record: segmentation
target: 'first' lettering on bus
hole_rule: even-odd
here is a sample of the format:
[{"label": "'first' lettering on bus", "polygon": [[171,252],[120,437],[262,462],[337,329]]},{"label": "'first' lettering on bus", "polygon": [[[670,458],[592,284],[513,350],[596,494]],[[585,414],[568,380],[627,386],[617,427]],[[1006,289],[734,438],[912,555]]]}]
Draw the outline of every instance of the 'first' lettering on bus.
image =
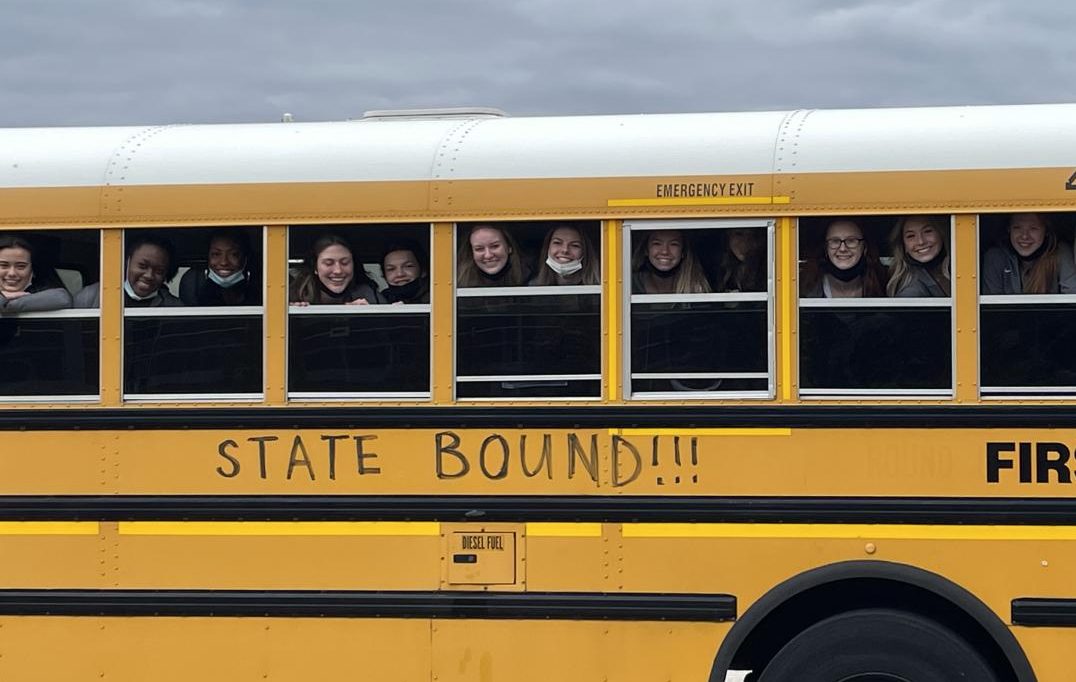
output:
[{"label": "'first' lettering on bus", "polygon": [[1071,467],[1072,451],[1065,444],[1057,442],[987,442],[986,447],[986,477],[988,483],[999,483],[1002,476],[1009,478],[1015,474],[1020,483],[1073,483],[1073,475]]}]

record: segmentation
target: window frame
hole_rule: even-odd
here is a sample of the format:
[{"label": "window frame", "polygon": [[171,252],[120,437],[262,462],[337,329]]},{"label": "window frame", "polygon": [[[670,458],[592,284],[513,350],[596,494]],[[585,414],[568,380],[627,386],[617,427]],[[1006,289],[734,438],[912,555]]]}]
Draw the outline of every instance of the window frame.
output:
[{"label": "window frame", "polygon": [[[131,404],[167,402],[172,403],[240,403],[263,402],[266,396],[267,362],[267,288],[264,273],[261,281],[262,293],[262,304],[255,306],[180,306],[168,308],[129,308],[123,298],[122,287],[126,277],[126,253],[128,233],[142,231],[163,234],[186,229],[180,226],[147,228],[125,225],[121,230],[121,259],[118,283],[121,291],[120,308],[119,350],[121,371],[119,389],[122,402]],[[163,318],[176,317],[223,317],[259,316],[261,320],[261,391],[248,393],[212,393],[199,395],[184,393],[127,393],[125,389],[127,374],[126,339],[126,322],[129,317]],[[209,226],[210,227],[231,228],[256,228],[261,232],[261,273],[267,272],[268,225],[247,225],[227,226]],[[178,273],[173,281],[182,277]]]},{"label": "window frame", "polygon": [[[684,218],[680,219],[625,219],[622,225],[622,332],[621,351],[623,359],[621,398],[627,401],[660,400],[690,401],[724,399],[773,400],[776,395],[776,252],[776,218]],[[633,392],[632,387],[632,303],[689,302],[753,302],[766,301],[767,387],[766,391],[725,390],[703,391],[647,391]],[[696,294],[632,294],[632,233],[636,231],[739,229],[765,228],[766,232],[767,268],[767,292],[739,292]],[[726,378],[730,379],[759,378],[761,373],[687,373],[675,374],[680,378]],[[637,378],[670,378],[663,374]]]},{"label": "window frame", "polygon": [[[599,342],[599,361],[597,374],[495,375],[465,375],[461,378],[458,372],[458,348],[459,334],[458,299],[463,298],[490,296],[503,298],[520,296],[581,295],[597,295],[599,299],[599,324],[597,332],[600,340],[606,312],[605,279],[607,274],[604,255],[608,246],[601,220],[553,220],[548,222],[571,224],[598,222],[598,231],[597,247],[600,267],[598,285],[532,286],[525,284],[506,287],[470,287],[462,288],[458,286],[458,255],[460,251],[459,237],[462,226],[475,221],[452,222],[453,247],[452,266],[452,400],[458,403],[537,402],[547,403],[568,402],[599,402],[603,400],[605,372],[607,353],[604,343]],[[595,396],[518,396],[472,397],[459,395],[459,384],[498,381],[529,381],[557,381],[570,380],[597,381],[600,386]],[[497,226],[515,226],[520,221],[481,221]]]},{"label": "window frame", "polygon": [[[892,400],[896,399],[953,400],[956,396],[957,379],[956,274],[958,270],[958,256],[956,247],[956,214],[908,213],[895,215],[894,219],[904,215],[947,215],[949,219],[949,250],[951,281],[951,293],[947,298],[929,297],[909,297],[905,298],[889,297],[832,299],[826,298],[807,298],[802,296],[797,285],[794,295],[796,299],[796,328],[797,332],[796,355],[796,383],[800,399],[808,401],[846,400],[853,398],[860,400]],[[854,308],[858,307],[869,308],[887,307],[902,308],[948,308],[950,313],[950,387],[946,389],[860,389],[838,388],[804,388],[802,382],[802,309],[807,308]],[[795,220],[795,234],[794,245],[797,267],[801,260],[801,224],[799,216]],[[874,214],[820,216],[833,219],[844,218],[848,219],[875,217]],[[798,266],[796,284],[800,284],[800,274]]]},{"label": "window frame", "polygon": [[[59,318],[78,319],[97,319],[98,354],[98,373],[97,382],[98,392],[94,394],[47,395],[22,396],[11,395],[0,392],[0,404],[24,405],[29,404],[54,403],[84,404],[101,402],[103,394],[104,369],[103,365],[104,359],[101,324],[101,307],[95,308],[69,308],[47,311],[5,313],[3,317],[11,319],[55,319]],[[76,231],[97,234],[97,242],[98,273],[102,279],[104,275],[104,255],[103,251],[104,229],[97,227],[48,227],[46,228],[33,228],[32,232],[57,233]],[[5,232],[17,232],[20,228],[16,226],[3,228]]]},{"label": "window frame", "polygon": [[[354,306],[326,305],[292,306],[288,298],[290,269],[293,263],[291,251],[292,229],[308,230],[326,227],[320,223],[315,225],[291,224],[286,226],[285,237],[286,251],[285,276],[283,301],[279,303],[285,307],[284,358],[284,399],[287,404],[322,403],[362,403],[392,401],[407,402],[431,402],[433,397],[435,338],[432,304],[434,297],[436,261],[434,254],[435,243],[434,222],[424,223],[428,241],[427,257],[428,277],[430,285],[430,303],[422,304]],[[290,384],[291,316],[333,315],[412,314],[424,312],[428,316],[430,333],[427,340],[429,351],[429,361],[427,369],[427,390],[423,392],[378,392],[358,391],[344,392],[292,391]],[[369,231],[375,228],[377,224],[367,223],[343,223],[332,226],[349,234],[352,230]]]},{"label": "window frame", "polygon": [[1006,386],[988,387],[983,384],[983,352],[982,319],[983,305],[1016,305],[1022,303],[1034,304],[1049,303],[1076,303],[1076,294],[983,294],[981,268],[984,256],[982,234],[981,213],[976,213],[975,218],[975,241],[977,258],[976,277],[976,381],[979,401],[1002,401],[1025,400],[1059,401],[1072,400],[1076,395],[1076,386],[1046,386],[1042,387],[1020,386]]}]

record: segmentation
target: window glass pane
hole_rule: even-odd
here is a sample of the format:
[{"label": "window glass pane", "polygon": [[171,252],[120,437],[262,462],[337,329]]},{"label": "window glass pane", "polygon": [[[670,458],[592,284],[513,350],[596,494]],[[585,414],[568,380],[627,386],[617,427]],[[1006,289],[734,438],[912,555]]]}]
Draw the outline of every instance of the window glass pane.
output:
[{"label": "window glass pane", "polygon": [[[430,392],[430,313],[427,307],[430,301],[430,226],[423,224],[389,225],[317,225],[289,229],[289,263],[291,279],[289,289],[288,391],[294,397],[315,397],[302,394],[365,394],[388,394],[419,394],[426,397]],[[392,313],[377,313],[393,304]],[[361,304],[363,313],[352,312]]]},{"label": "window glass pane", "polygon": [[805,389],[950,389],[952,384],[951,315],[949,308],[800,308],[800,367],[801,387]]},{"label": "window glass pane", "polygon": [[428,312],[412,314],[291,315],[289,319],[289,389],[293,392],[388,393],[411,392],[429,393],[430,387],[429,377],[430,357],[430,320]]},{"label": "window glass pane", "polygon": [[397,302],[419,304],[429,303],[429,225],[404,224],[400,225],[369,225],[355,226],[339,225],[294,227],[289,230],[289,262],[291,278],[288,301],[307,305],[343,305],[362,299],[368,304],[388,304]]},{"label": "window glass pane", "polygon": [[1059,304],[983,305],[980,317],[981,359],[981,379],[983,387],[1076,387],[1076,309],[1076,303]]},{"label": "window glass pane", "polygon": [[461,376],[601,374],[600,328],[600,295],[592,294],[578,295],[558,295],[544,296],[462,297],[457,300],[457,374]]},{"label": "window glass pane", "polygon": [[1073,233],[1076,226],[1076,213],[1016,213],[1010,214],[984,215],[980,217],[981,294],[988,295],[1033,294],[1076,294],[1076,265],[1073,258]]},{"label": "window glass pane", "polygon": [[70,318],[0,318],[0,396],[99,395],[99,320],[95,318],[74,319]]},{"label": "window glass pane", "polygon": [[686,221],[641,221],[629,223],[631,283],[630,326],[630,387],[633,394],[683,392],[710,392],[768,394],[771,389],[771,277],[770,226],[768,222]]},{"label": "window glass pane", "polygon": [[[599,223],[592,221],[568,221],[560,222],[478,223],[457,226],[456,288],[470,291],[456,300],[456,395],[462,398],[514,398],[599,397],[601,390],[601,249]],[[480,296],[471,295],[480,288],[502,288]],[[508,287],[525,290],[518,295],[503,289]]]},{"label": "window glass pane", "polygon": [[632,373],[768,372],[768,326],[767,305],[765,301],[732,303],[712,302],[661,304],[633,304],[631,321]]},{"label": "window glass pane", "polygon": [[124,322],[124,352],[125,364],[124,389],[126,394],[192,394],[196,396],[217,394],[262,392],[262,317],[256,316],[138,317],[127,317]]},{"label": "window glass pane", "polygon": [[601,244],[599,224],[593,221],[564,221],[559,222],[479,223],[462,224],[457,227],[457,247],[456,280],[458,288],[528,286],[599,285],[601,276]]},{"label": "window glass pane", "polygon": [[98,277],[100,236],[98,230],[37,230],[28,232],[0,231],[0,392],[0,396],[19,398],[38,396],[99,396],[99,320],[95,317],[80,318],[72,312],[73,296]]}]

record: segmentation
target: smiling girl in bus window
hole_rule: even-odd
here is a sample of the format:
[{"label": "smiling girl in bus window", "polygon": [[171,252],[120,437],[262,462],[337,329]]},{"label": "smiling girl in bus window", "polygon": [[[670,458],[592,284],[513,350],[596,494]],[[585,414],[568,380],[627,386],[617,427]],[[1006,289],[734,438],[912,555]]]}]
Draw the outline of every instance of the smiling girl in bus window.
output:
[{"label": "smiling girl in bus window", "polygon": [[228,306],[259,305],[261,301],[261,287],[249,266],[251,247],[246,233],[240,230],[217,230],[210,235],[206,266],[192,268],[186,272],[180,282],[180,297],[187,306]]},{"label": "smiling girl in bus window", "polygon": [[381,259],[382,274],[387,284],[381,295],[387,303],[397,304],[418,303],[429,303],[429,279],[425,264],[426,260],[417,244],[407,242],[388,246]]},{"label": "smiling girl in bus window", "polygon": [[951,290],[950,261],[948,250],[949,221],[939,216],[907,216],[899,219],[890,235],[893,257],[888,284],[886,288],[887,294],[892,297],[949,297]]},{"label": "smiling girl in bus window", "polygon": [[839,298],[878,297],[883,295],[881,266],[858,224],[850,220],[840,219],[830,223],[825,233],[820,257],[807,262],[801,296],[809,298]]},{"label": "smiling girl in bus window", "polygon": [[679,294],[710,293],[710,288],[700,264],[683,232],[679,230],[655,230],[648,232],[636,249],[632,259],[632,292],[643,294]]},{"label": "smiling girl in bus window", "polygon": [[56,277],[52,276],[50,268],[40,267],[35,271],[33,259],[33,248],[30,242],[18,236],[12,235],[2,235],[0,239],[0,312],[26,312],[54,310],[71,307],[72,301],[71,296]]},{"label": "smiling girl in bus window", "polygon": [[560,225],[551,229],[546,233],[540,253],[545,255],[545,261],[539,268],[539,273],[528,283],[533,286],[582,285],[597,285],[600,281],[598,256],[588,236],[582,231],[570,225]]},{"label": "smiling girl in bus window", "polygon": [[174,248],[170,241],[154,235],[137,236],[129,242],[127,249],[127,260],[126,275],[123,286],[125,295],[125,305],[131,307],[168,307],[183,306],[182,301],[172,294],[164,284],[172,280],[178,270]]},{"label": "smiling girl in bus window", "polygon": [[301,273],[291,288],[289,299],[294,306],[335,304],[340,305],[366,305],[384,303],[377,292],[376,285],[363,270],[361,264],[356,268],[351,247],[342,236],[327,233],[316,240],[304,262]]},{"label": "smiling girl in bus window", "polygon": [[1071,246],[1060,242],[1048,216],[1040,213],[1016,213],[1009,218],[1006,238],[1003,245],[993,247],[986,252],[983,261],[982,284],[983,294],[1035,294],[1076,293],[1076,265],[1073,261]]},{"label": "smiling girl in bus window", "polygon": [[472,227],[460,244],[457,262],[457,281],[459,288],[478,287],[501,287],[522,285],[527,279],[528,273],[524,271],[519,248],[511,234],[490,224],[479,224]]},{"label": "smiling girl in bus window", "polygon": [[[149,234],[130,237],[125,248],[126,261],[125,277],[123,284],[125,307],[175,307],[183,305],[182,301],[171,293],[165,285],[178,273],[174,247],[170,241],[162,237]],[[83,288],[74,298],[75,308],[98,308],[100,304],[100,281]]]}]

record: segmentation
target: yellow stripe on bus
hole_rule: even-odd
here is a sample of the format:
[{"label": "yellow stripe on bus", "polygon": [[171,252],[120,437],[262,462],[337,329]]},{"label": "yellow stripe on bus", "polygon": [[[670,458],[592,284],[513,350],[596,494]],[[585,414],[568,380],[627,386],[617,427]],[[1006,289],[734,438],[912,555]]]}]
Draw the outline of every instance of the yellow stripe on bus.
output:
[{"label": "yellow stripe on bus", "polygon": [[888,539],[927,540],[1076,540],[1076,526],[1047,527],[1037,526],[962,526],[835,524],[733,524],[640,523],[623,525],[622,534],[624,538],[715,538],[802,539],[852,539],[871,540]]},{"label": "yellow stripe on bus", "polygon": [[528,537],[601,537],[601,523],[527,523],[526,528]]},{"label": "yellow stripe on bus", "polygon": [[608,207],[635,207],[658,206],[700,206],[723,205],[757,205],[790,204],[790,196],[760,196],[758,197],[698,197],[676,198],[649,198],[609,199],[607,203]]},{"label": "yellow stripe on bus", "polygon": [[436,522],[119,522],[119,535],[166,536],[439,536],[440,524]]},{"label": "yellow stripe on bus", "polygon": [[99,522],[46,522],[28,521],[26,522],[0,522],[0,535],[97,535],[99,531]]},{"label": "yellow stripe on bus", "polygon": [[792,435],[792,428],[688,428],[684,429],[666,428],[649,429],[645,428],[624,428],[622,429],[609,429],[608,433],[612,435],[629,436],[679,436],[683,437],[700,436],[737,437],[743,436],[752,437],[786,437]]}]

